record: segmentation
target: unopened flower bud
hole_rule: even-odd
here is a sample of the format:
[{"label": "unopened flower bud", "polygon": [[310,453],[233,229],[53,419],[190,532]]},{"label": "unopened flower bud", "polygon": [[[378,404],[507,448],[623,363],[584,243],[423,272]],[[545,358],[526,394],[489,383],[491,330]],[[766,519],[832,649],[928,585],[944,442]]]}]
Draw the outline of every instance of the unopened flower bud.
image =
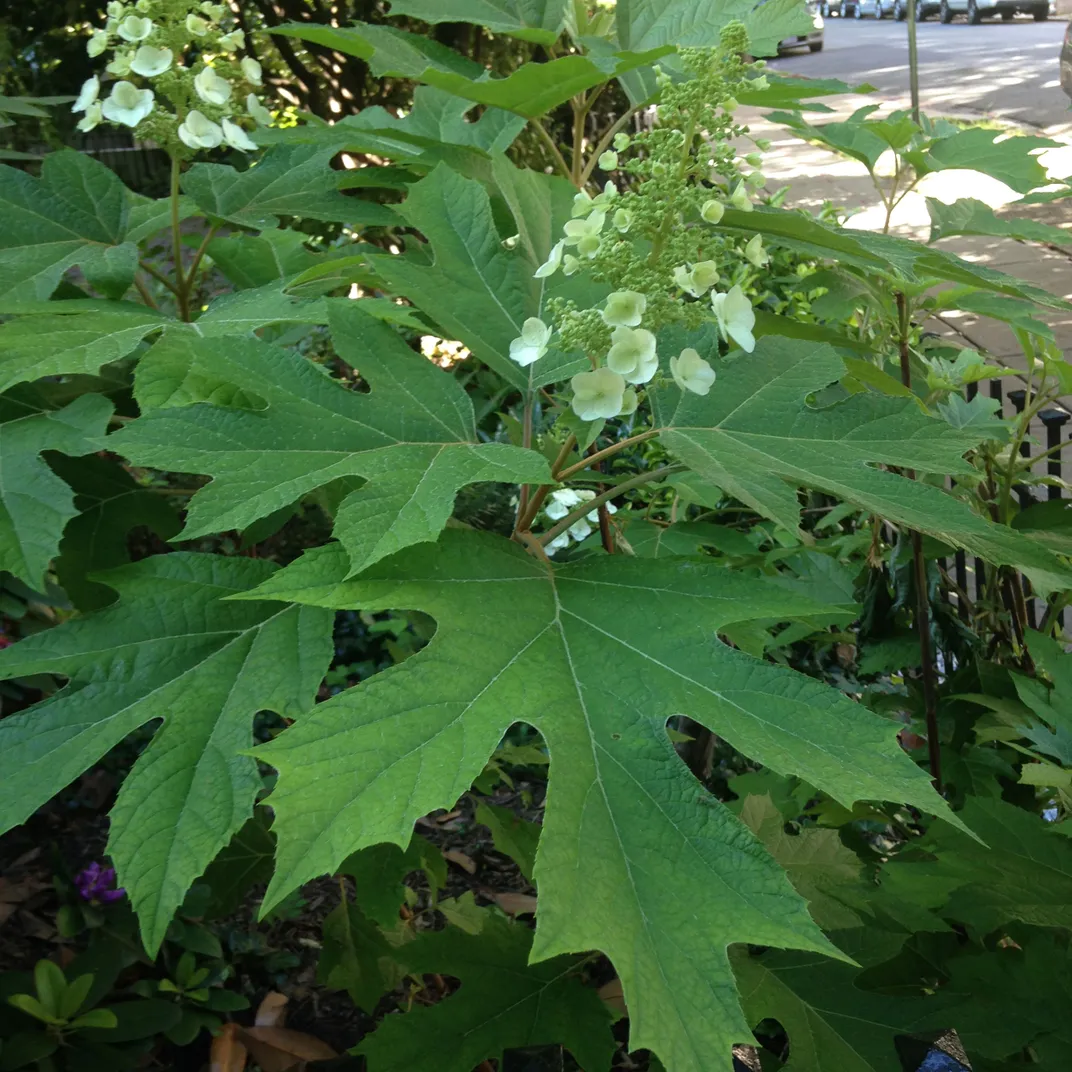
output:
[{"label": "unopened flower bud", "polygon": [[617,169],[618,165],[618,156],[616,152],[612,151],[604,151],[598,159],[598,166],[605,171],[612,171]]},{"label": "unopened flower bud", "polygon": [[718,224],[724,216],[725,207],[722,202],[714,199],[710,199],[704,203],[701,209],[701,216],[705,222],[713,224]]},{"label": "unopened flower bud", "polygon": [[760,168],[763,162],[763,158],[761,154],[757,152],[753,152],[746,155],[745,160],[752,168]]}]

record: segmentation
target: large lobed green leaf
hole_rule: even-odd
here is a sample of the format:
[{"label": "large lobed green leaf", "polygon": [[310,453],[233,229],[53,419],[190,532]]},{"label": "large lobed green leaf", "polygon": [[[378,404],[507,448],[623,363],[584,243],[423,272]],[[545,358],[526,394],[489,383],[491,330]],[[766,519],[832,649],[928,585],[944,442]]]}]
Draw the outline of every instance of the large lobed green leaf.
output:
[{"label": "large lobed green leaf", "polygon": [[68,685],[53,697],[0,722],[0,745],[8,771],[0,787],[0,831],[16,826],[137,728],[161,718],[164,722],[125,780],[112,811],[108,850],[139,917],[145,948],[154,953],[189,887],[250,816],[261,781],[255,762],[241,753],[252,745],[252,716],[265,708],[294,718],[310,707],[332,654],[330,612],[269,601],[233,602],[225,599],[263,583],[276,567],[264,561],[182,553],[152,557],[100,575],[121,594],[117,604],[25,639],[0,653],[0,677],[50,673],[67,677]]},{"label": "large lobed green leaf", "polygon": [[525,63],[505,78],[490,78],[482,67],[426,37],[390,27],[355,22],[345,28],[309,23],[289,23],[273,28],[271,32],[304,40],[368,61],[373,75],[414,79],[470,101],[510,111],[527,118],[537,118],[585,90],[652,63],[675,50],[668,43],[642,51],[626,51],[596,55],[571,54],[543,63]]},{"label": "large lobed green leaf", "polygon": [[111,402],[99,394],[84,394],[61,408],[27,385],[0,397],[0,566],[35,589],[41,586],[46,569],[57,553],[66,523],[78,513],[71,488],[48,468],[41,456],[43,451],[55,451],[75,457],[94,452],[97,439],[103,435],[113,408]]},{"label": "large lobed green leaf", "polygon": [[844,361],[827,345],[767,336],[759,341],[754,352],[721,363],[717,389],[706,396],[684,395],[660,436],[668,449],[702,477],[794,532],[799,525],[798,487],[808,487],[828,492],[883,517],[966,549],[988,561],[1022,567],[1044,591],[1068,586],[1072,575],[1057,555],[1022,533],[994,524],[971,510],[966,503],[930,485],[890,470],[903,467],[921,473],[973,475],[962,455],[980,439],[972,427],[958,428],[922,412],[914,401],[861,392],[825,409],[808,405],[808,397],[845,375]]},{"label": "large lobed green leaf", "polygon": [[409,15],[433,24],[445,22],[468,22],[484,26],[490,30],[546,45],[554,44],[562,30],[569,0],[391,0],[390,15]]},{"label": "large lobed green leaf", "polygon": [[533,937],[529,929],[491,916],[478,934],[468,935],[452,927],[442,931],[425,933],[396,953],[411,973],[443,973],[461,979],[461,990],[431,1007],[418,1007],[402,1016],[387,1016],[356,1050],[366,1056],[369,1072],[469,1072],[485,1060],[502,1061],[503,1049],[558,1044],[566,1046],[585,1070],[608,1069],[616,1047],[611,1032],[611,1016],[593,988],[582,985],[577,975],[581,965],[577,957],[558,957],[536,965],[527,964]]},{"label": "large lobed green leaf", "polygon": [[103,250],[123,244],[129,213],[128,191],[113,171],[83,153],[67,150],[47,155],[42,166],[40,180],[7,165],[0,165],[0,296],[14,300],[46,299],[51,295],[64,272],[75,264],[97,265]]},{"label": "large lobed green leaf", "polygon": [[140,362],[135,393],[146,414],[109,438],[108,446],[138,464],[166,470],[209,474],[214,481],[191,499],[184,538],[244,527],[340,477],[364,477],[365,485],[342,500],[334,529],[357,571],[410,544],[436,539],[452,512],[455,495],[466,484],[478,481],[543,482],[551,479],[547,462],[540,454],[507,444],[479,442],[470,401],[458,381],[407,347],[393,330],[364,313],[359,302],[332,302],[328,315],[338,351],[372,387],[371,395],[350,391],[303,357],[251,338],[218,340],[168,335]]},{"label": "large lobed green leaf", "polygon": [[564,180],[517,169],[502,159],[495,161],[493,174],[519,229],[517,245],[507,249],[496,226],[488,192],[481,183],[464,177],[442,164],[413,187],[398,210],[408,224],[424,233],[434,258],[430,265],[426,257],[375,255],[367,260],[389,289],[408,298],[437,323],[448,336],[460,340],[513,386],[527,390],[562,379],[586,366],[583,357],[552,351],[524,370],[509,358],[509,343],[520,335],[525,318],[544,316],[550,297],[577,297],[584,305],[595,305],[598,293],[582,279],[571,280],[559,273],[549,279],[534,279],[534,274],[561,233],[562,224],[569,219],[574,189]]},{"label": "large lobed green leaf", "polygon": [[618,36],[622,47],[638,51],[668,45],[679,47],[712,47],[718,45],[720,30],[732,21],[741,21],[747,29],[751,51],[756,55],[774,55],[780,41],[788,37],[807,33],[812,29],[813,20],[803,0],[771,0],[757,4],[756,0],[618,0],[616,7]]},{"label": "large lobed green leaf", "polygon": [[898,748],[894,727],[819,682],[748,657],[720,643],[717,631],[733,622],[823,612],[823,605],[778,586],[698,561],[603,557],[552,570],[507,541],[482,533],[447,531],[437,545],[415,548],[376,565],[351,582],[346,556],[334,546],[311,553],[257,594],[329,607],[421,609],[436,618],[439,630],[427,648],[402,664],[328,701],[257,753],[281,772],[272,800],[279,840],[278,871],[264,903],[268,908],[305,880],[335,869],[353,850],[382,841],[408,845],[415,819],[434,808],[452,805],[478,775],[509,725],[520,720],[541,730],[552,757],[550,789],[535,870],[540,902],[534,958],[597,949],[609,954],[622,978],[631,1016],[632,1046],[653,1048],[676,1072],[728,1069],[731,1045],[748,1036],[729,969],[725,947],[740,942],[832,952],[783,873],[751,833],[692,778],[670,746],[665,721],[685,712],[764,765],[794,772],[845,803],[864,797],[910,800],[927,809],[943,808],[924,775]]}]

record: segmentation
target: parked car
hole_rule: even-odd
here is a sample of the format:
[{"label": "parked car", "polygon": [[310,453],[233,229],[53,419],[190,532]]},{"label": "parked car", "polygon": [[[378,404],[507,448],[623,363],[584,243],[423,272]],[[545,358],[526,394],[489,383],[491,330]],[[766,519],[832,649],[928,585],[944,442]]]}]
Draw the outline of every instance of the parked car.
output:
[{"label": "parked car", "polygon": [[984,16],[999,16],[1005,21],[1011,20],[1016,13],[1031,14],[1036,22],[1046,21],[1049,16],[1049,0],[941,0],[939,7],[939,18],[942,23],[950,23],[957,14],[964,14],[968,23],[974,25],[980,24]]},{"label": "parked car", "polygon": [[1062,87],[1068,96],[1072,98],[1072,21],[1066,26],[1060,58],[1060,79]]},{"label": "parked car", "polygon": [[780,42],[778,49],[779,56],[797,49],[806,48],[814,54],[822,51],[824,42],[824,19],[822,11],[824,4],[818,0],[812,0],[807,5],[813,24],[811,31],[805,34],[787,38]]},{"label": "parked car", "polygon": [[872,17],[876,19],[883,19],[889,16],[895,16],[895,7],[899,0],[856,0],[852,5],[852,15],[857,19],[862,19],[866,17]]}]

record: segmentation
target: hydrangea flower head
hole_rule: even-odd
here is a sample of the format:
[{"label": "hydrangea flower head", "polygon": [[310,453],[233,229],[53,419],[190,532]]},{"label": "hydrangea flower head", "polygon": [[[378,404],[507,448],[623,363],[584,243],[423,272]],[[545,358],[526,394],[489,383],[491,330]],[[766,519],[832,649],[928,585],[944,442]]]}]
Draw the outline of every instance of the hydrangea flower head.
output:
[{"label": "hydrangea flower head", "polygon": [[606,302],[601,314],[604,323],[611,327],[637,327],[641,324],[642,318],[647,306],[647,298],[643,294],[633,291],[623,290],[613,292],[607,297]]},{"label": "hydrangea flower head", "polygon": [[607,355],[607,366],[631,384],[647,383],[654,375],[658,367],[656,349],[656,339],[653,333],[643,328],[618,327],[612,332],[610,349]]}]

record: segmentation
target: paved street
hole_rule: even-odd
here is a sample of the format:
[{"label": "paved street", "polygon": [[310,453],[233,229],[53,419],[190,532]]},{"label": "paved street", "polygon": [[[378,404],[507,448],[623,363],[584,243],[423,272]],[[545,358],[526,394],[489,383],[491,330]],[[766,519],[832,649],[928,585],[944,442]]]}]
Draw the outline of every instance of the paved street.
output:
[{"label": "paved street", "polygon": [[[968,26],[961,17],[949,25],[940,25],[935,17],[918,25],[921,95],[924,111],[981,113],[1044,127],[1051,133],[1072,132],[1072,113],[1058,80],[1058,57],[1066,24],[1062,19],[1038,24],[1020,15],[1011,24],[991,19],[978,26]],[[778,68],[812,77],[836,77],[852,84],[868,82],[879,90],[874,99],[908,104],[908,61],[906,24],[887,19],[843,20],[836,17],[827,19],[823,53],[796,53],[771,62]]]}]

